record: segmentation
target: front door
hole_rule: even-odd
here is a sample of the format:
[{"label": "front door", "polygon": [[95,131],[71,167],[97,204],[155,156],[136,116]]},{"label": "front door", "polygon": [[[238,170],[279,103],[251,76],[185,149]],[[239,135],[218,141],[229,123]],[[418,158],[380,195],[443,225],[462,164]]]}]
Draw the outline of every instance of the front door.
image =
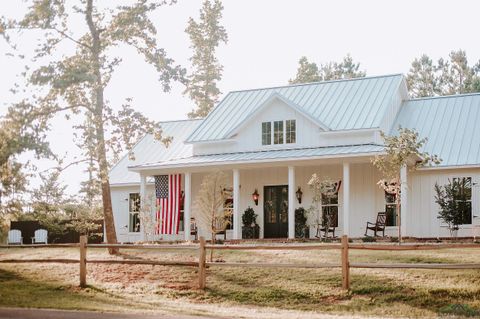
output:
[{"label": "front door", "polygon": [[284,185],[285,186],[264,186],[264,192],[265,196],[264,203],[264,238],[288,238],[288,186]]}]

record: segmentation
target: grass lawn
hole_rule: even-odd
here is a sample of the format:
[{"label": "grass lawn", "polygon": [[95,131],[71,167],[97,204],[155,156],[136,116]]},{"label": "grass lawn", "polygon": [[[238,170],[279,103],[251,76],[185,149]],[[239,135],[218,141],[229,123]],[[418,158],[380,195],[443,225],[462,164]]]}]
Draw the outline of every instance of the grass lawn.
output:
[{"label": "grass lawn", "polygon": [[[437,317],[441,316],[480,317],[480,270],[415,270],[351,269],[351,292],[342,292],[340,269],[295,269],[223,268],[217,267],[207,270],[207,290],[201,291],[195,288],[197,283],[196,268],[137,265],[119,265],[89,264],[87,280],[89,287],[85,289],[78,289],[78,264],[0,264],[0,307],[27,307],[136,312],[180,312],[188,314],[205,314],[225,316],[240,316],[248,318],[291,318],[314,317],[319,313],[336,314],[351,314],[382,317]],[[350,251],[350,262],[435,263],[470,262],[480,263],[480,249],[451,249],[438,251],[387,252],[379,251]],[[215,259],[236,262],[335,263],[340,261],[339,251],[270,251],[234,251],[216,252]],[[109,256],[104,249],[89,249],[88,258],[134,258],[196,261],[197,251],[163,252],[125,250],[118,256]],[[0,259],[23,258],[78,258],[78,249],[0,249]]]}]

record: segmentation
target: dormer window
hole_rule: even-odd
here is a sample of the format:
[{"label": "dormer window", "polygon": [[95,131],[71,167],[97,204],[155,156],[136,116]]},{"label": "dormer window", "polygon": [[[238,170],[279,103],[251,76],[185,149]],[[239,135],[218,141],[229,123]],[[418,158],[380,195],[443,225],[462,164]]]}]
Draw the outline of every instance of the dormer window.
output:
[{"label": "dormer window", "polygon": [[[262,122],[262,145],[272,145],[272,140],[274,145],[287,144],[291,144],[296,143],[296,120],[288,120],[284,121]],[[273,125],[273,130],[271,129]]]},{"label": "dormer window", "polygon": [[283,129],[284,125],[283,121],[274,121],[274,144],[283,144],[284,140],[284,131]]}]

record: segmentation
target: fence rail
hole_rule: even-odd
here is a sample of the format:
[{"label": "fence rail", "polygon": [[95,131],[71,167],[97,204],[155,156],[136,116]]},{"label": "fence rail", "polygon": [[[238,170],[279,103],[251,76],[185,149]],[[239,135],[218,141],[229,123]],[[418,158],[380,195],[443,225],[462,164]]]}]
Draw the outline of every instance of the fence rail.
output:
[{"label": "fence rail", "polygon": [[[340,244],[262,244],[258,245],[252,244],[224,245],[206,244],[205,237],[200,237],[199,244],[180,244],[176,243],[153,245],[111,244],[87,244],[86,236],[81,236],[79,244],[47,244],[25,245],[0,245],[0,248],[65,248],[72,247],[79,248],[80,258],[76,259],[0,259],[0,263],[76,263],[80,265],[79,274],[81,287],[87,287],[87,264],[107,264],[150,265],[192,267],[198,267],[198,287],[205,290],[207,274],[206,269],[212,267],[270,268],[303,268],[310,269],[333,268],[341,268],[342,274],[342,287],[346,290],[350,289],[350,268],[404,269],[480,269],[480,263],[447,264],[433,263],[399,263],[395,264],[373,263],[349,263],[349,250],[403,251],[435,250],[457,248],[480,248],[480,244],[404,244],[400,245],[388,244],[362,244],[348,243],[348,236],[342,236]],[[341,263],[304,264],[296,263],[254,263],[232,262],[206,262],[207,250],[333,250],[340,250]],[[87,259],[87,248],[111,248],[149,250],[198,250],[198,261],[179,261],[141,260]]]}]

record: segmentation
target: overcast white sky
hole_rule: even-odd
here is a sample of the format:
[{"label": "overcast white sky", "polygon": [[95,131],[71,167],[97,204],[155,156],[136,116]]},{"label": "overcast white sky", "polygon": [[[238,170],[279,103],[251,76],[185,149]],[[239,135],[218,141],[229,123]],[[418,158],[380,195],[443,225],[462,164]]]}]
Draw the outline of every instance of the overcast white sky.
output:
[{"label": "overcast white sky", "polygon": [[[478,40],[480,1],[452,0],[448,1],[430,0],[375,1],[371,0],[332,0],[328,1],[302,0],[224,0],[224,17],[222,22],[229,34],[229,42],[218,50],[218,58],[224,66],[223,80],[218,84],[223,93],[233,90],[282,85],[295,75],[298,59],[303,55],[318,63],[339,60],[348,53],[371,75],[398,73],[407,73],[413,59],[425,53],[436,59],[447,56],[452,49],[465,49],[471,63],[480,60],[480,44]],[[177,84],[170,93],[164,93],[152,68],[144,63],[133,51],[126,51],[124,55],[124,62],[114,76],[105,96],[113,106],[119,107],[127,97],[133,97],[136,108],[151,118],[159,121],[183,119],[193,106],[190,100],[182,96],[183,87]],[[179,0],[176,5],[161,8],[153,17],[159,31],[159,42],[178,63],[188,67],[188,59],[191,54],[188,38],[184,31],[189,16],[197,19],[202,0]],[[9,91],[16,79],[16,75],[22,71],[24,62],[6,57],[7,48],[0,40],[0,108],[4,110],[16,98]],[[60,119],[54,123],[54,129],[50,135],[51,146],[58,153],[68,153],[69,158],[73,158],[78,152],[72,142],[71,125]],[[74,193],[78,191],[80,181],[86,179],[82,174],[82,168],[77,166],[64,171],[63,179],[69,186],[69,192]],[[1,0],[0,5],[0,15],[17,16],[22,14],[22,0]],[[22,36],[22,41],[28,44],[32,42],[32,37]],[[101,0],[102,5],[108,4],[115,5],[115,0]],[[51,167],[51,163],[44,162],[38,163],[41,168]]]}]

